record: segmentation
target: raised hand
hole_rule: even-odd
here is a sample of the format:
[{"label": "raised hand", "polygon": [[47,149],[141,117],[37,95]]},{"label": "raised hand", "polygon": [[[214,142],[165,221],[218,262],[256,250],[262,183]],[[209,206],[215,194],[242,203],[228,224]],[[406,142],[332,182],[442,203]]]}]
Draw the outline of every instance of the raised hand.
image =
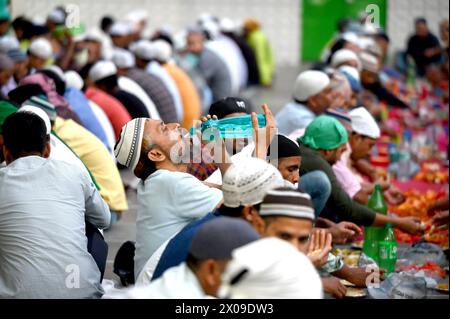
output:
[{"label": "raised hand", "polygon": [[326,264],[328,260],[328,255],[332,249],[332,235],[325,229],[315,228],[311,235],[310,242],[308,247],[308,251],[307,255],[316,268],[319,268]]},{"label": "raised hand", "polygon": [[277,133],[277,127],[275,119],[267,104],[263,104],[262,107],[266,120],[266,124],[264,128],[260,128],[259,125],[257,115],[254,111],[251,115],[252,119],[252,126],[254,134],[255,148],[255,157],[266,160],[267,151],[273,139]]}]

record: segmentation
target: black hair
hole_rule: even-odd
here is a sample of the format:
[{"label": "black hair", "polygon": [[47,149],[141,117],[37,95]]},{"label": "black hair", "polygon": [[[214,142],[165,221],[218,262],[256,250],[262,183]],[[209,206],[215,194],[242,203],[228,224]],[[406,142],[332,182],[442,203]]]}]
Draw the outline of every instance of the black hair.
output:
[{"label": "black hair", "polygon": [[66,84],[63,79],[61,79],[59,75],[55,72],[51,70],[40,70],[36,73],[41,73],[52,79],[54,81],[57,93],[62,96],[64,95],[66,88]]},{"label": "black hair", "polygon": [[33,25],[32,34],[31,33],[31,38],[35,37],[44,36],[48,35],[50,31],[49,30],[46,26],[37,25]]},{"label": "black hair", "polygon": [[[220,214],[223,216],[230,217],[239,218],[242,216],[242,212],[245,207],[246,206],[242,206],[242,205],[235,208],[228,207],[223,204],[219,209]],[[253,205],[252,206],[259,212],[261,204],[261,203]]]},{"label": "black hair", "polygon": [[198,270],[200,266],[205,260],[210,259],[214,259],[217,261],[226,261],[226,259],[222,259],[218,260],[214,258],[200,259],[196,257],[190,253],[188,253],[188,254],[185,261],[186,265],[194,272]]},{"label": "black hair", "polygon": [[331,48],[330,50],[330,54],[327,60],[327,64],[330,64],[333,56],[336,52],[344,48],[348,41],[344,39],[338,39]]},{"label": "black hair", "polygon": [[352,21],[350,18],[346,17],[338,21],[337,28],[340,33],[344,33],[348,28]]},{"label": "black hair", "polygon": [[189,253],[186,259],[186,264],[192,271],[196,271],[198,268],[201,262],[201,261],[194,256],[190,253]]},{"label": "black hair", "polygon": [[105,86],[108,92],[110,92],[117,88],[118,84],[118,76],[115,74],[112,75],[107,77],[106,77],[95,82],[97,84],[95,85],[100,85]]},{"label": "black hair", "polygon": [[43,89],[42,89],[40,85],[36,84],[26,84],[28,85],[23,85],[19,86],[8,93],[8,96],[11,101],[18,105],[20,105],[27,100],[34,96],[38,96],[41,95],[47,96]]},{"label": "black hair", "polygon": [[12,25],[13,29],[18,30],[16,29],[21,29],[23,32],[22,38],[30,40],[33,34],[33,32],[34,24],[28,20],[24,17],[23,16],[19,16],[13,20]]},{"label": "black hair", "polygon": [[[140,154],[139,161],[139,162],[143,163],[137,165],[142,165],[145,167],[144,168],[137,177],[144,181],[145,180],[152,174],[157,171],[155,162],[152,161],[148,158],[147,153],[152,149],[144,144],[146,143],[143,143]],[[118,141],[117,142],[114,148],[115,150],[119,141]]]},{"label": "black hair", "polygon": [[104,16],[101,20],[100,25],[101,29],[106,33],[108,33],[109,28],[111,27],[114,22],[114,19],[112,17],[108,16]]},{"label": "black hair", "polygon": [[5,146],[15,159],[28,154],[35,153],[41,153],[44,151],[45,147],[49,140],[49,135],[46,134],[47,130],[45,122],[36,114],[29,112],[16,112],[6,118],[3,125],[3,137]]},{"label": "black hair", "polygon": [[389,43],[390,43],[390,38],[387,34],[387,33],[383,31],[383,32],[378,33],[375,37],[379,39],[382,39]]},{"label": "black hair", "polygon": [[153,36],[152,35],[151,41],[162,40],[166,42],[173,48],[174,46],[173,40],[171,36],[163,32],[158,32],[158,33]]},{"label": "black hair", "polygon": [[80,69],[78,73],[84,81],[88,78],[89,72],[92,67],[95,64],[91,62],[89,63],[88,63]]}]

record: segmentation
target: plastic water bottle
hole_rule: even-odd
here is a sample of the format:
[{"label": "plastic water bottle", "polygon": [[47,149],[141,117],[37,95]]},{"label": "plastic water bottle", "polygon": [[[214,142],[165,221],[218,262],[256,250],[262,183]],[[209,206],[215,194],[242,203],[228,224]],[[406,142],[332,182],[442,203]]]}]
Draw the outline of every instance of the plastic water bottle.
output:
[{"label": "plastic water bottle", "polygon": [[[370,226],[365,228],[364,232],[364,236],[363,253],[378,263],[379,250],[378,243],[380,240],[384,238],[385,232],[385,228],[381,227]],[[367,207],[372,210],[383,215],[387,215],[387,206],[380,185],[376,183],[375,189],[369,199]]]},{"label": "plastic water bottle", "polygon": [[398,156],[399,156],[397,164],[398,165],[397,170],[397,179],[401,181],[409,180],[411,173],[411,132],[406,129],[403,135],[403,139],[399,149]]},{"label": "plastic water bottle", "polygon": [[[218,132],[222,138],[228,138],[232,139],[241,138],[249,138],[253,137],[254,132],[253,131],[252,120],[251,115],[245,115],[236,117],[220,119],[221,120],[211,119],[202,123],[201,128],[202,136],[204,140],[208,140],[210,141],[214,139],[214,133]],[[265,115],[261,114],[257,115],[258,122],[258,126],[261,128],[265,127],[266,123]]]},{"label": "plastic water bottle", "polygon": [[379,251],[378,260],[378,264],[380,268],[385,269],[387,274],[395,272],[395,268],[397,259],[397,246],[398,246],[395,234],[391,224],[386,224],[384,237],[378,244]]}]

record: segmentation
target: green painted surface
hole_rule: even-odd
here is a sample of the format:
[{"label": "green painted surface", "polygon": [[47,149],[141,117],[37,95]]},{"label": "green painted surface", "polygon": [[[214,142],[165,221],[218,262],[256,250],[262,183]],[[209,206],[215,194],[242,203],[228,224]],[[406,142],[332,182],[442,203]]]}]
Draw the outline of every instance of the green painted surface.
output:
[{"label": "green painted surface", "polygon": [[302,32],[302,56],[304,61],[315,61],[319,60],[322,51],[329,41],[336,33],[338,21],[345,17],[356,18],[361,11],[366,11],[367,6],[371,4],[377,5],[380,10],[380,26],[386,27],[386,16],[387,0],[302,0],[303,6],[302,17],[300,17]]}]

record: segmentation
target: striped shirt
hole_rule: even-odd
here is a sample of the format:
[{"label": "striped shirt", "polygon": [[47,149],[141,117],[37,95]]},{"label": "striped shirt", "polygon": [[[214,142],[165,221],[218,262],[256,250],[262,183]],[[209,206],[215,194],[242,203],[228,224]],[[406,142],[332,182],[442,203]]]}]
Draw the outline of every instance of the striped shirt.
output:
[{"label": "striped shirt", "polygon": [[155,104],[160,115],[162,120],[167,123],[172,123],[177,122],[177,116],[175,104],[174,100],[162,81],[156,76],[149,73],[145,71],[135,68],[128,71],[128,77],[130,78],[140,85],[148,95]]}]

